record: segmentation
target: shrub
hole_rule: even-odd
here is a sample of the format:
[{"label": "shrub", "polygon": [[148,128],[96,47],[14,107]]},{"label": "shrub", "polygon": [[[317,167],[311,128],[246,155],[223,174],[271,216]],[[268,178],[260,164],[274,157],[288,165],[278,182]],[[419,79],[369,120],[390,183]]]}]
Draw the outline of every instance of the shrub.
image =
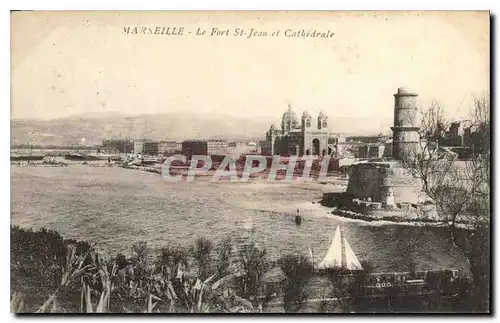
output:
[{"label": "shrub", "polygon": [[198,270],[198,277],[202,280],[204,280],[210,276],[211,263],[212,257],[211,259],[211,254],[214,248],[214,246],[212,242],[204,238],[200,238],[196,240],[194,247],[191,248],[191,253],[197,266]]},{"label": "shrub", "polygon": [[16,278],[33,281],[33,283],[52,288],[55,288],[59,282],[61,273],[60,269],[65,260],[66,247],[60,234],[55,231],[42,228],[37,231],[30,229],[23,229],[16,226],[11,228],[11,274]]},{"label": "shrub", "polygon": [[224,277],[230,274],[230,270],[229,270],[231,262],[232,248],[232,243],[230,237],[221,241],[217,247],[217,274],[219,278]]},{"label": "shrub", "polygon": [[162,248],[156,262],[158,270],[162,272],[167,277],[174,277],[176,276],[179,265],[187,266],[188,262],[188,251],[185,249],[177,245]]},{"label": "shrub", "polygon": [[260,285],[262,277],[269,268],[269,264],[266,258],[267,253],[265,249],[260,249],[253,243],[246,246],[239,250],[239,262],[243,271],[244,275],[237,280],[237,294],[247,299],[251,300],[254,306],[256,305]]},{"label": "shrub", "polygon": [[132,247],[132,254],[131,261],[134,265],[134,276],[142,277],[146,275],[148,271],[149,263],[149,249],[146,242],[143,241],[135,243]]},{"label": "shrub", "polygon": [[309,293],[307,287],[313,272],[313,267],[308,258],[302,255],[287,255],[279,259],[278,264],[287,277],[284,283],[284,308],[285,312],[298,312],[305,307],[309,297]]}]

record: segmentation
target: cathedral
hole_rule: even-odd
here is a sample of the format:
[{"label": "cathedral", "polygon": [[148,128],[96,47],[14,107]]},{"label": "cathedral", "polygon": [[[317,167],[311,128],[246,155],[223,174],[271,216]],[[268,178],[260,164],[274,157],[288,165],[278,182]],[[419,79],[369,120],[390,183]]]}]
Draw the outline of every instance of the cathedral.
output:
[{"label": "cathedral", "polygon": [[301,156],[308,155],[319,156],[332,155],[335,146],[329,143],[329,133],[327,129],[328,121],[326,114],[322,111],[319,113],[315,124],[310,114],[304,110],[300,121],[295,113],[289,104],[287,111],[282,115],[281,127],[272,125],[266,135],[265,147],[262,147],[262,154],[269,154],[287,156],[296,155]]}]

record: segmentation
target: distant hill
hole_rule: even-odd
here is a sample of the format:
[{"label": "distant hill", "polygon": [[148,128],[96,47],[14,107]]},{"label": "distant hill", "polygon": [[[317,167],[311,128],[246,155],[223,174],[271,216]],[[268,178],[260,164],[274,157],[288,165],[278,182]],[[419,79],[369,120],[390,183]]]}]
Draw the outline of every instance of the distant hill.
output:
[{"label": "distant hill", "polygon": [[[83,115],[47,120],[20,119],[11,121],[11,145],[23,144],[44,145],[93,145],[100,144],[103,139],[118,138],[137,138],[179,140],[199,138],[212,139],[225,139],[256,140],[264,137],[271,124],[279,122],[279,118],[261,117],[248,118],[228,116],[221,114],[203,114],[187,113],[177,113],[155,114],[134,116],[118,113],[88,113]],[[390,132],[391,119],[376,123],[372,118],[339,118],[329,117],[330,124],[329,128],[331,132],[353,135],[366,135]]]}]

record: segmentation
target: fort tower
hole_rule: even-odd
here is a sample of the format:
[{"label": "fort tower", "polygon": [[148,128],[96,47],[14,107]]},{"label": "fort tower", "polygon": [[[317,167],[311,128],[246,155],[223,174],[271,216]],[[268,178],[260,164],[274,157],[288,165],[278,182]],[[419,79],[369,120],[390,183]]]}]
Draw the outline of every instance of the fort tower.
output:
[{"label": "fort tower", "polygon": [[419,145],[419,137],[420,121],[417,103],[418,94],[411,91],[404,87],[400,87],[395,95],[394,120],[394,124],[391,128],[393,132],[393,149],[392,154],[394,159],[401,160],[409,158],[418,151]]}]

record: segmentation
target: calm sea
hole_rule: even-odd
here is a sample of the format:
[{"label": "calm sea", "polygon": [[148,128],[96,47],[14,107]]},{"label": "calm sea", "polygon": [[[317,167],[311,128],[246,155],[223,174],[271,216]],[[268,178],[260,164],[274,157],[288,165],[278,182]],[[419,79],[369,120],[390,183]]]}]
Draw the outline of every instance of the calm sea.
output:
[{"label": "calm sea", "polygon": [[[150,247],[157,248],[171,244],[189,245],[201,236],[216,242],[227,237],[236,238],[248,234],[274,258],[291,252],[309,255],[308,246],[312,249],[316,259],[321,260],[327,252],[336,226],[340,224],[349,243],[360,260],[371,261],[378,271],[404,270],[409,258],[415,259],[418,269],[434,269],[448,267],[461,268],[465,262],[461,255],[438,229],[429,229],[421,236],[422,229],[407,226],[345,219],[329,214],[328,209],[315,203],[321,199],[323,191],[339,189],[331,185],[257,182],[238,183],[201,181],[172,183],[163,181],[160,175],[114,167],[110,168],[77,166],[69,167],[15,167],[11,168],[11,224],[23,227],[45,227],[57,230],[66,238],[82,239],[94,243],[100,250],[112,254],[119,252],[129,253],[131,245],[139,241],[147,241]],[[295,225],[293,218],[298,208],[303,218],[302,226]]]}]

